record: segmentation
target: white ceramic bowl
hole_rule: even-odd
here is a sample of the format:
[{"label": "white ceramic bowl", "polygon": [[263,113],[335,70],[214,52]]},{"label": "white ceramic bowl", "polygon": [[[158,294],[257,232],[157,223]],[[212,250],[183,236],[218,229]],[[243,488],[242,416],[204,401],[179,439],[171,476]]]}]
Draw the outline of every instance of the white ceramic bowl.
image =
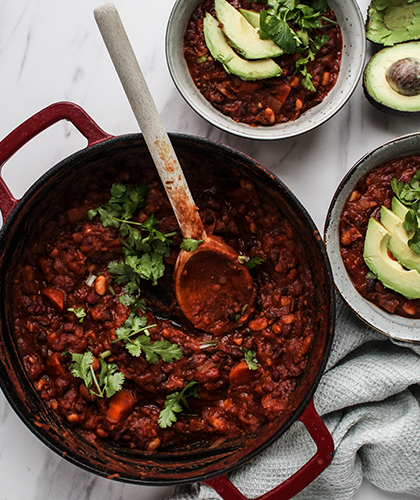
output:
[{"label": "white ceramic bowl", "polygon": [[342,211],[347,200],[360,178],[372,169],[392,159],[420,152],[420,134],[416,133],[399,137],[381,145],[361,158],[344,177],[336,191],[329,208],[325,226],[324,238],[333,273],[334,282],[339,293],[353,311],[363,320],[372,327],[395,340],[420,344],[420,320],[406,318],[388,313],[363,298],[355,289],[348,275],[341,257],[339,234],[339,224]]},{"label": "white ceramic bowl", "polygon": [[337,83],[321,104],[309,110],[301,116],[297,120],[268,127],[264,126],[255,127],[236,122],[218,111],[203,97],[192,81],[183,54],[183,37],[190,15],[201,0],[176,0],[168,21],[166,36],[166,57],[169,70],[175,85],[180,93],[189,105],[203,118],[215,126],[225,131],[241,137],[264,140],[272,140],[290,138],[312,130],[325,122],[338,112],[350,98],[362,75],[365,58],[366,43],[364,21],[357,0],[329,0],[329,5],[335,12],[342,31],[343,41],[343,47],[341,69]]}]

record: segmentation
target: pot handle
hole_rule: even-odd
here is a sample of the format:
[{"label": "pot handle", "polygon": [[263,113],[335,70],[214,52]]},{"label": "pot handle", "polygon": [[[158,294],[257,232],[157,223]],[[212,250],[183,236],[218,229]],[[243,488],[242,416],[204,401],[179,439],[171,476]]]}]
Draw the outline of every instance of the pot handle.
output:
[{"label": "pot handle", "polygon": [[[334,452],[334,443],[330,433],[316,411],[312,399],[299,419],[305,426],[317,446],[317,451],[313,457],[300,469],[278,486],[266,493],[253,500],[289,500],[297,494],[313,481],[331,462]],[[205,480],[204,483],[210,486],[225,500],[248,500],[230,481],[225,474],[213,479]]]},{"label": "pot handle", "polygon": [[[82,108],[73,103],[64,101],[53,104],[40,111],[24,122],[13,131],[0,142],[0,173],[4,164],[23,146],[38,134],[57,122],[64,119],[70,121],[88,141],[88,146],[91,146],[102,141],[113,137],[102,130]],[[0,175],[0,207],[3,217],[3,223],[19,200],[15,199]]]}]

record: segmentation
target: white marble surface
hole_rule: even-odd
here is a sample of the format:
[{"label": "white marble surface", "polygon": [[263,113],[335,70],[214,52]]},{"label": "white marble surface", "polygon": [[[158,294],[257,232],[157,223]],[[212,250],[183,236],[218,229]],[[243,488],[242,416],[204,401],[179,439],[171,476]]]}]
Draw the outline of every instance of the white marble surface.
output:
[{"label": "white marble surface", "polygon": [[[96,0],[0,0],[0,139],[37,111],[56,101],[69,100],[82,106],[104,130],[114,135],[137,132],[137,125],[105,48],[93,17],[93,9],[103,2]],[[269,142],[247,140],[226,134],[210,126],[194,113],[177,93],[167,69],[164,51],[165,28],[174,0],[161,0],[153,2],[142,0],[115,0],[117,6],[161,115],[168,131],[189,133],[214,139],[244,151],[275,172],[298,197],[322,231],[330,201],[339,182],[348,169],[362,156],[383,142],[403,134],[418,131],[419,118],[392,118],[374,109],[365,99],[360,85],[342,111],[323,126],[297,139]],[[53,453],[27,430],[0,392],[0,500],[87,499],[91,500],[130,499],[156,500],[165,498],[172,488],[144,487],[109,481],[83,471]],[[3,169],[3,176],[17,199],[48,168],[73,152],[85,146],[85,141],[71,124],[61,122],[39,136],[17,154]],[[356,496],[355,500],[400,500],[414,498],[380,491],[365,481]],[[367,12],[368,0],[358,0],[363,13]],[[368,55],[373,52],[368,46]]]}]

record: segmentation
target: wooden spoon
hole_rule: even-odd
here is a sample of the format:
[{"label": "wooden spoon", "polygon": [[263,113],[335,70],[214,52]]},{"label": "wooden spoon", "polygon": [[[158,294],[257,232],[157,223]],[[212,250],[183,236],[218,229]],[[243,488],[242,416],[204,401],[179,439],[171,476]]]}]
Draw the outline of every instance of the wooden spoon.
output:
[{"label": "wooden spoon", "polygon": [[193,253],[181,250],[176,263],[174,275],[176,297],[182,311],[195,327],[216,335],[226,333],[247,321],[255,307],[256,289],[247,267],[239,262],[237,253],[217,236],[207,235],[180,165],[138,63],[117,10],[111,2],[94,9],[94,15],[108,51],[115,67],[172,206],[184,239],[204,240]]}]

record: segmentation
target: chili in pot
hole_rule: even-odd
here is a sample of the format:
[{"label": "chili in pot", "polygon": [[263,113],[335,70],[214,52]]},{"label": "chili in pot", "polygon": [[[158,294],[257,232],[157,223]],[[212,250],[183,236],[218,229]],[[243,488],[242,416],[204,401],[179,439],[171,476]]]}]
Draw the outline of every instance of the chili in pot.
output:
[{"label": "chili in pot", "polygon": [[[141,134],[110,139],[77,106],[62,102],[39,113],[6,139],[2,164],[20,145],[58,119],[70,119],[89,139],[90,146],[54,166],[17,202],[0,186],[0,205],[10,210],[1,234],[0,270],[3,301],[1,320],[0,365],[2,389],[18,414],[38,437],[67,459],[96,474],[142,484],[169,484],[205,480],[219,491],[232,488],[225,474],[259,454],[298,419],[305,423],[317,445],[318,451],[293,479],[273,490],[273,495],[286,488],[291,496],[311,481],[332,460],[332,440],[310,402],[326,362],[332,339],[334,306],[328,261],[315,227],[293,196],[271,173],[245,155],[209,140],[170,135],[208,231],[227,240],[250,268],[258,290],[257,307],[249,323],[217,339],[190,326],[173,299],[172,268],[181,245],[198,243],[183,241]],[[151,277],[130,274],[137,250]],[[109,207],[128,194],[123,214]]]}]

